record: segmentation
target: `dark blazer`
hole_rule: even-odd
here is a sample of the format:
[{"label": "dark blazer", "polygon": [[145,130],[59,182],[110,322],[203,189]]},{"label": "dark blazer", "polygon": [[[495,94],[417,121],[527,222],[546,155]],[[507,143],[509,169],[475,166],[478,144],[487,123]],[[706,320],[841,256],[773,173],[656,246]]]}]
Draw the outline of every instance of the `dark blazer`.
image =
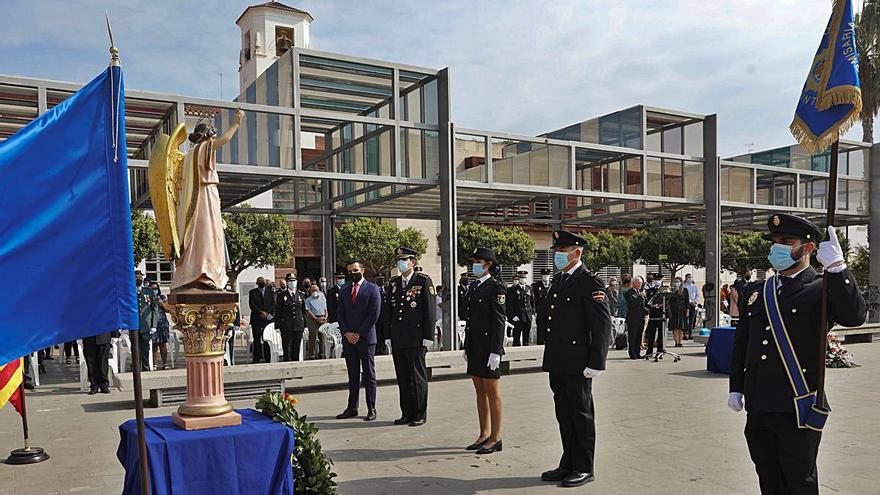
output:
[{"label": "dark blazer", "polygon": [[119,338],[119,332],[115,331],[111,332],[103,333],[92,336],[86,337],[82,339],[84,345],[101,345],[110,344],[112,338]]},{"label": "dark blazer", "polygon": [[604,370],[611,337],[611,314],[604,296],[604,284],[600,278],[590,273],[581,264],[564,283],[560,272],[555,275],[549,292],[550,304],[542,369],[549,373],[580,375],[587,366],[594,370]]},{"label": "dark blazer", "polygon": [[505,300],[507,291],[506,287],[495,278],[491,277],[483,283],[470,289],[466,298],[466,323],[464,347],[469,359],[475,359],[484,363],[490,354],[504,355],[503,347],[507,321]]},{"label": "dark blazer", "polygon": [[643,321],[646,315],[646,297],[645,292],[630,289],[624,296],[626,301],[627,309],[627,313],[626,320],[628,324],[632,322],[639,322]]},{"label": "dark blazer", "polygon": [[393,348],[398,349],[423,347],[422,340],[434,340],[434,332],[436,320],[436,292],[431,278],[423,273],[415,271],[409,279],[408,284],[404,287],[402,275],[392,278],[386,292],[385,307],[384,311]]},{"label": "dark blazer", "polygon": [[549,291],[549,287],[545,287],[543,281],[538,281],[532,284],[532,291],[535,309],[536,313],[539,318],[546,316],[550,305],[548,297]]},{"label": "dark blazer", "polygon": [[352,305],[352,283],[347,283],[340,289],[337,313],[340,333],[354,332],[360,335],[359,345],[372,345],[377,343],[376,326],[378,320],[382,304],[380,292],[378,286],[371,282],[365,280],[361,283],[356,302]]},{"label": "dark blazer", "polygon": [[270,321],[261,317],[258,313],[262,311],[274,315],[275,309],[275,297],[271,288],[265,287],[261,289],[259,287],[249,290],[249,306],[251,313],[251,324],[255,326],[266,326]]},{"label": "dark blazer", "polygon": [[158,302],[158,298],[155,292],[145,284],[138,289],[138,303],[139,325],[139,330],[148,332],[151,328],[157,328],[158,322],[158,313],[159,309]]},{"label": "dark blazer", "polygon": [[275,308],[275,319],[276,327],[280,330],[291,330],[295,332],[303,332],[305,327],[304,306],[305,296],[299,291],[294,291],[292,295],[287,289],[278,293],[276,297]]},{"label": "dark blazer", "polygon": [[334,285],[329,289],[328,289],[326,297],[327,301],[328,317],[328,322],[333,323],[338,321],[337,312],[338,314],[339,296],[341,287]]},{"label": "dark blazer", "polygon": [[[828,273],[829,294],[828,307],[829,329],[820,329],[820,318],[823,277],[810,267],[793,279],[789,279],[778,296],[780,310],[794,350],[810,390],[816,390],[819,360],[819,338],[836,323],[850,328],[864,323],[866,316],[866,304],[849,269],[836,274]],[[793,391],[770,329],[762,294],[763,284],[749,284],[743,306],[745,313],[741,314],[734,341],[729,382],[729,391],[744,393],[747,411],[794,413]]]},{"label": "dark blazer", "polygon": [[521,323],[530,324],[535,311],[532,290],[530,286],[522,286],[515,282],[512,286],[507,289],[506,299],[506,312],[508,319],[512,321],[513,317],[518,317]]}]

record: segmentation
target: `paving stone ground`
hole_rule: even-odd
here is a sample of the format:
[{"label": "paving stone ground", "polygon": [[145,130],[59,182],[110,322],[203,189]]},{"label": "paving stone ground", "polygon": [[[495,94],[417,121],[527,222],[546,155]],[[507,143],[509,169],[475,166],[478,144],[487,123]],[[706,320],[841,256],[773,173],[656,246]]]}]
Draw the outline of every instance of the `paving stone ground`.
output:
[{"label": "paving stone ground", "polygon": [[[569,491],[539,481],[540,472],[556,465],[561,451],[546,374],[521,369],[501,379],[504,401],[504,452],[481,458],[463,450],[477,435],[473,390],[469,380],[447,376],[431,383],[429,391],[429,423],[421,429],[391,424],[398,415],[396,385],[381,385],[378,394],[379,420],[369,424],[358,419],[339,421],[332,418],[344,408],[346,391],[336,388],[313,388],[300,392],[300,382],[291,390],[299,395],[301,409],[320,426],[322,443],[335,461],[341,495],[404,494],[534,494],[559,493],[630,494],[758,494],[757,482],[742,434],[745,416],[726,409],[727,378],[706,371],[702,346],[685,347],[680,363],[629,361],[624,351],[611,351],[607,372],[594,383],[598,434],[596,482]],[[33,443],[46,448],[53,458],[33,467],[0,465],[0,495],[67,493],[120,493],[124,472],[115,457],[119,424],[133,416],[131,395],[120,393],[90,396],[77,392],[75,366],[49,362],[48,384],[29,396]],[[877,406],[880,401],[880,344],[856,344],[849,347],[862,367],[848,370],[828,370],[829,397],[834,410],[825,431],[818,459],[823,494],[880,494],[880,430],[877,426]],[[0,452],[20,447],[20,422],[11,407],[0,410]],[[169,415],[173,408],[147,409],[147,416]],[[237,402],[236,407],[251,407],[253,402]]]}]

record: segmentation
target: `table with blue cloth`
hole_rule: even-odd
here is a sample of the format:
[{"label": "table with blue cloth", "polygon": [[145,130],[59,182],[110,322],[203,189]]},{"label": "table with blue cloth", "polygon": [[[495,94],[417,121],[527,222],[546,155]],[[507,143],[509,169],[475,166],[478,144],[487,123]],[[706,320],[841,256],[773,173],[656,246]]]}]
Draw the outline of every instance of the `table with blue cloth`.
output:
[{"label": "table with blue cloth", "polygon": [[707,369],[712,372],[730,374],[731,362],[735,332],[737,330],[733,327],[717,327],[711,329],[708,341],[706,345],[707,363]]},{"label": "table with blue cloth", "polygon": [[[151,494],[225,494],[292,494],[294,485],[290,461],[294,448],[294,431],[252,409],[236,410],[242,417],[242,424],[238,426],[186,431],[174,425],[170,416],[149,418],[145,420],[145,428],[151,488]],[[123,490],[124,495],[140,493],[139,458],[136,421],[129,420],[118,427],[121,435],[117,456],[126,471]]]}]

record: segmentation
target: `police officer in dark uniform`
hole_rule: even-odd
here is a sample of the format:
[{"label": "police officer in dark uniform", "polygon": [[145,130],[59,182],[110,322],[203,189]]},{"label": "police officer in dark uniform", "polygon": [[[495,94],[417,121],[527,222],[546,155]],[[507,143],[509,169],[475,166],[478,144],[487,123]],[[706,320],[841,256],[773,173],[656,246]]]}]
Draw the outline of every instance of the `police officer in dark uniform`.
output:
[{"label": "police officer in dark uniform", "polygon": [[[745,436],[758,477],[762,494],[818,494],[818,478],[816,461],[822,428],[812,429],[803,422],[804,416],[796,414],[793,385],[802,373],[809,391],[816,392],[820,354],[819,345],[832,325],[859,326],[866,320],[866,306],[852,273],[848,270],[834,227],[828,227],[828,241],[819,243],[822,235],[817,227],[805,219],[781,213],[769,217],[767,238],[774,241],[768,259],[778,275],[763,283],[752,283],[745,289],[746,299],[736,332],[732,357],[728,405],[733,411],[747,410]],[[823,276],[828,278],[828,328],[820,328]],[[767,314],[778,306],[783,325],[772,326]],[[813,253],[824,268],[824,275],[820,275],[809,265]],[[790,346],[797,360],[783,361],[779,353]],[[770,294],[769,306],[765,302],[765,290]],[[777,343],[777,335],[781,336],[783,342]],[[771,298],[774,289],[776,302]]]},{"label": "police officer in dark uniform", "polygon": [[547,326],[547,319],[550,304],[548,296],[550,285],[550,277],[553,271],[549,269],[542,269],[541,274],[541,280],[537,281],[532,284],[532,289],[536,318],[536,341],[537,345],[543,345],[545,342],[545,338]]},{"label": "police officer in dark uniform", "polygon": [[406,247],[400,247],[396,250],[399,275],[392,278],[389,284],[385,302],[387,319],[387,327],[396,375],[399,389],[401,417],[393,422],[397,425],[421,426],[425,424],[426,418],[428,389],[427,370],[425,360],[427,349],[432,344],[436,318],[436,292],[431,278],[420,271],[415,271],[418,253],[413,249]]},{"label": "police officer in dark uniform", "polygon": [[339,297],[340,291],[346,280],[346,275],[344,271],[337,271],[334,277],[334,284],[327,292],[328,322],[330,323],[334,323],[338,321],[337,314],[339,302]]},{"label": "police officer in dark uniform", "polygon": [[[458,319],[462,321],[466,320],[466,314],[465,297],[467,293],[470,282],[467,271],[461,274],[457,289],[458,303]],[[454,325],[452,328],[456,328]]]},{"label": "police officer in dark uniform", "polygon": [[284,361],[299,360],[300,351],[305,324],[304,309],[305,295],[297,290],[297,281],[292,273],[288,273],[285,278],[287,289],[277,293],[275,308],[276,312],[275,319],[281,334]]},{"label": "police officer in dark uniform", "polygon": [[531,325],[534,313],[534,300],[531,288],[527,283],[528,271],[518,271],[516,280],[512,286],[508,289],[506,310],[507,316],[513,327],[513,346],[525,346],[529,345],[529,341]]},{"label": "police officer in dark uniform", "polygon": [[138,299],[139,329],[138,333],[139,343],[139,352],[141,371],[150,371],[150,354],[151,336],[156,333],[159,319],[158,312],[159,310],[157,294],[145,283],[143,273],[139,270],[135,270],[135,276]]},{"label": "police officer in dark uniform", "polygon": [[560,272],[555,275],[549,291],[550,306],[542,370],[549,373],[550,385],[554,395],[555,409],[563,446],[563,453],[557,468],[543,473],[541,477],[544,481],[559,482],[566,487],[579,486],[594,479],[595,424],[591,382],[604,371],[611,335],[611,314],[605,299],[604,282],[598,277],[587,271],[581,260],[586,240],[581,236],[565,231],[554,231],[554,264]]}]

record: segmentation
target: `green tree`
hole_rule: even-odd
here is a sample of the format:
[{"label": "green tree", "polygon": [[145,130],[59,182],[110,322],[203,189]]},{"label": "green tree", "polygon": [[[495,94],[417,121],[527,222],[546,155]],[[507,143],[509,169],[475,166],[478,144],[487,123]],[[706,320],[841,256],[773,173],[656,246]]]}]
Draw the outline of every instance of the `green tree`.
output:
[{"label": "green tree", "polygon": [[867,246],[860,245],[853,250],[850,257],[849,267],[855,278],[860,288],[864,290],[869,287],[870,252]]},{"label": "green tree", "polygon": [[688,265],[696,267],[702,267],[705,259],[705,244],[704,233],[700,231],[681,229],[638,230],[632,237],[632,251],[635,259],[640,259],[649,264],[657,264],[669,270],[673,277],[683,268]]},{"label": "green tree", "polygon": [[582,258],[586,266],[593,272],[609,266],[630,266],[633,261],[631,240],[630,236],[615,234],[606,229],[596,233],[585,232],[580,233],[587,241]]},{"label": "green tree", "polygon": [[880,109],[880,0],[863,0],[862,9],[855,17],[856,33],[856,42],[859,59],[859,75],[863,105],[860,116],[863,132],[863,142],[873,142],[873,129],[874,119]]},{"label": "green tree", "polygon": [[534,257],[535,242],[521,229],[517,227],[511,227],[491,228],[475,222],[464,222],[457,227],[458,250],[457,257],[459,266],[465,266],[470,262],[470,257],[476,248],[481,247],[492,249],[495,253],[500,265],[505,266],[518,266],[530,262]]},{"label": "green tree", "polygon": [[410,227],[402,230],[393,224],[376,219],[365,217],[346,221],[336,228],[336,243],[337,263],[343,264],[348,260],[356,258],[361,260],[365,268],[376,274],[388,274],[396,263],[396,249],[400,246],[407,246],[422,255],[427,251],[427,238],[417,229]]},{"label": "green tree", "polygon": [[751,269],[766,270],[771,267],[767,257],[771,245],[770,241],[765,240],[760,232],[744,232],[742,233],[723,233],[721,237],[721,268],[738,273]]},{"label": "green tree", "polygon": [[[290,260],[293,249],[293,228],[285,220],[284,215],[274,214],[262,214],[246,212],[223,214],[223,219],[226,225],[225,234],[230,261],[230,265],[227,271],[230,287],[237,289],[237,279],[241,272],[248,268],[263,268],[267,266],[284,264]],[[248,204],[242,204],[242,208],[249,208]]]},{"label": "green tree", "polygon": [[141,210],[131,210],[131,217],[133,239],[134,263],[136,266],[145,259],[152,258],[159,253],[161,248],[158,229],[154,218]]}]

